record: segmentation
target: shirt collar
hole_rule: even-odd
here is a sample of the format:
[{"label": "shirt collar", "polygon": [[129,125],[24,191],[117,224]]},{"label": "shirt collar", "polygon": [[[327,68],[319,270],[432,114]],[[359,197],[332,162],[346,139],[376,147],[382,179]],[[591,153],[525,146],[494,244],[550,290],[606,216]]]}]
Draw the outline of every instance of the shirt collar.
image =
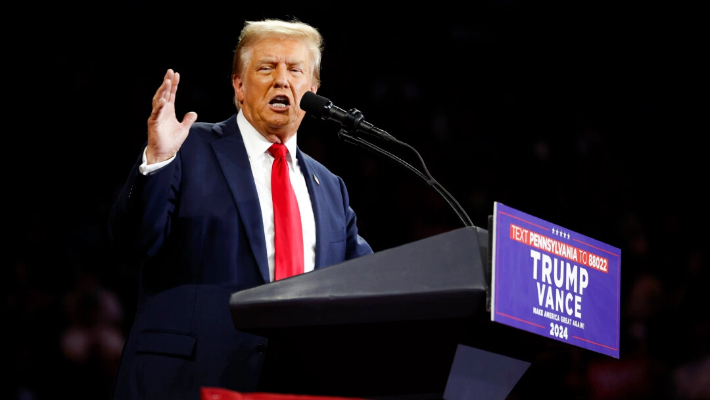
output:
[{"label": "shirt collar", "polygon": [[[273,143],[270,142],[254,128],[244,116],[242,110],[240,109],[237,115],[237,123],[243,138],[244,144],[248,155],[251,160],[255,160],[264,155]],[[295,159],[295,157],[297,146],[297,134],[296,132],[285,144],[288,150],[288,156],[291,156],[291,160]]]}]

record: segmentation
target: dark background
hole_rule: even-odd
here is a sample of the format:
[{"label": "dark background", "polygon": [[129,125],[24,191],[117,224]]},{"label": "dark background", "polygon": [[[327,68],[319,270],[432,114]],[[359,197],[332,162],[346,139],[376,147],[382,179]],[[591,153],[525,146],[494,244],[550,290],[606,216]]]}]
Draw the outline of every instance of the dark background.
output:
[{"label": "dark background", "polygon": [[[230,77],[233,49],[244,20],[296,17],[317,27],[325,37],[320,93],[343,109],[358,108],[368,121],[418,150],[432,176],[457,199],[475,224],[485,228],[496,201],[622,249],[621,356],[619,360],[573,348],[554,359],[546,380],[511,393],[510,398],[556,397],[582,399],[623,398],[709,398],[709,326],[704,293],[708,279],[704,195],[708,169],[705,164],[706,108],[702,56],[707,50],[699,11],[673,3],[610,4],[491,0],[471,3],[439,2],[375,7],[333,3],[301,5],[288,2],[248,5],[117,3],[83,6],[39,6],[22,14],[7,13],[8,22],[20,18],[16,33],[7,42],[8,85],[19,88],[5,119],[15,122],[5,149],[6,174],[3,253],[7,261],[3,283],[3,320],[10,322],[7,356],[10,372],[1,397],[28,400],[70,396],[76,399],[101,399],[108,395],[116,358],[135,308],[136,270],[116,262],[108,251],[105,234],[108,211],[129,170],[142,149],[152,97],[168,67],[182,73],[177,102],[178,115],[195,110],[200,121],[219,122],[234,114]],[[438,194],[409,171],[377,155],[338,139],[338,123],[306,117],[299,135],[299,146],[346,180],[362,236],[378,251],[462,227],[462,223]],[[414,153],[399,149],[399,155],[418,166]]]}]

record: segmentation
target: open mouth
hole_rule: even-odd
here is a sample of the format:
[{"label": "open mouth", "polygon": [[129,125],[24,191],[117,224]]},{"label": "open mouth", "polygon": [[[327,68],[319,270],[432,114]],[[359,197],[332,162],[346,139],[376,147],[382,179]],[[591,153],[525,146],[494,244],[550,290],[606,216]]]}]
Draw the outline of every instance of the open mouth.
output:
[{"label": "open mouth", "polygon": [[288,97],[279,95],[275,97],[268,103],[272,106],[276,108],[287,108],[290,104],[289,98]]}]

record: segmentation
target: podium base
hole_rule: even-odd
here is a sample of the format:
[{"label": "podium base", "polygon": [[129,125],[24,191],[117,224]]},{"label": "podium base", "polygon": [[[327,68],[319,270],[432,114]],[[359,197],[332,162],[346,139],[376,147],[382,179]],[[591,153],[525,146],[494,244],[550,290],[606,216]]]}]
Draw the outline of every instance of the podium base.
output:
[{"label": "podium base", "polygon": [[[535,357],[539,348],[534,337],[524,332],[479,317],[329,326],[294,328],[271,331],[259,390],[275,393],[299,393],[312,395],[358,397],[376,400],[443,400],[445,390],[458,382],[451,374],[457,357],[466,361],[463,366],[475,364],[480,352],[470,356],[471,351],[461,350],[462,346],[494,354],[486,357],[485,362],[507,362],[508,358],[530,363]],[[493,371],[497,366],[487,365],[485,371]],[[509,383],[509,392],[516,380]]]}]

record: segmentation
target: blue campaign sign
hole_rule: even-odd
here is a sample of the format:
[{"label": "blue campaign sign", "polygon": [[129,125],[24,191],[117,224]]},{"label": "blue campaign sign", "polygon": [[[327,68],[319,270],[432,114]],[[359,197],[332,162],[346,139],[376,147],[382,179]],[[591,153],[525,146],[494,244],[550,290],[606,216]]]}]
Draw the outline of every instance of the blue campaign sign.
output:
[{"label": "blue campaign sign", "polygon": [[620,289],[620,249],[496,202],[495,201],[492,232],[492,265],[491,320],[600,353],[619,358]]}]

